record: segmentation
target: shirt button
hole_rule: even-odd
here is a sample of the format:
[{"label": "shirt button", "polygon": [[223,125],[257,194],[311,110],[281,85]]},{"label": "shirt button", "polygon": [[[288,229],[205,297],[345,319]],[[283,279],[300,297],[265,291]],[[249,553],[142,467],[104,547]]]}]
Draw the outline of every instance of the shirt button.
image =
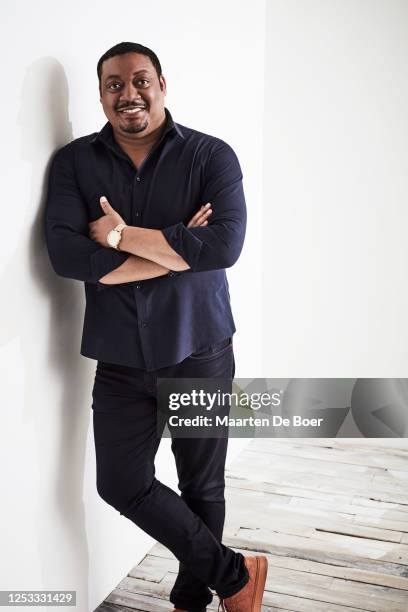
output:
[{"label": "shirt button", "polygon": [[137,177],[136,178],[137,182],[141,182],[141,178],[139,176]]},{"label": "shirt button", "polygon": [[137,284],[135,285],[136,289],[140,289],[140,284]]},{"label": "shirt button", "polygon": [[139,212],[137,211],[136,210],[135,216],[138,217],[139,216]]},{"label": "shirt button", "polygon": [[141,326],[144,328],[148,327],[148,323],[146,322],[141,322]]}]

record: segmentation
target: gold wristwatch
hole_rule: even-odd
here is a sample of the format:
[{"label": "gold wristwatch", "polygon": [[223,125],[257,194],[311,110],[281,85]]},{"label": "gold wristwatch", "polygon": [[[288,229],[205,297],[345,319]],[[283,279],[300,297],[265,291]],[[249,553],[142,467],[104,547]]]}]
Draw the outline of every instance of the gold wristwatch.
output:
[{"label": "gold wristwatch", "polygon": [[119,248],[119,244],[121,240],[122,236],[122,232],[123,230],[126,226],[127,225],[123,223],[119,224],[114,228],[108,232],[107,237],[107,241],[110,247],[120,250]]}]

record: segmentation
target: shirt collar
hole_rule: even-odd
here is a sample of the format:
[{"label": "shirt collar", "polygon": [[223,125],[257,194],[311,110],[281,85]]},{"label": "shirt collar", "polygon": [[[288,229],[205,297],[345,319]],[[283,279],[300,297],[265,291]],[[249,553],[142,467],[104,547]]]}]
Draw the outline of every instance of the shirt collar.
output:
[{"label": "shirt collar", "polygon": [[[108,121],[103,127],[90,141],[91,143],[102,142],[111,146],[118,146],[114,138],[113,134],[113,130],[110,122]],[[161,139],[163,139],[167,134],[172,133],[177,133],[180,137],[184,139],[185,137],[181,128],[173,119],[169,110],[165,107],[166,121],[164,130],[162,134]]]}]

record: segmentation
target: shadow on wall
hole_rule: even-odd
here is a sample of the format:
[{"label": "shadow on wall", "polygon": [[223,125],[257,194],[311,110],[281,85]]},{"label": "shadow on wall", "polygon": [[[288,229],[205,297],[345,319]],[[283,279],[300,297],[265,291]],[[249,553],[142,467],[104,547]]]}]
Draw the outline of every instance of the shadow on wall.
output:
[{"label": "shadow on wall", "polygon": [[23,84],[18,119],[21,137],[22,158],[31,164],[30,190],[25,207],[30,216],[19,230],[18,247],[0,282],[8,291],[7,323],[0,339],[2,345],[15,338],[19,338],[24,369],[21,375],[24,392],[23,426],[30,424],[36,436],[37,456],[32,459],[38,464],[29,467],[28,474],[38,472],[41,481],[37,499],[28,501],[27,509],[36,515],[37,550],[40,559],[43,585],[36,588],[57,589],[77,589],[77,611],[87,611],[88,561],[83,500],[83,485],[86,441],[90,415],[90,364],[79,355],[84,303],[82,283],[57,277],[49,262],[43,229],[48,170],[52,153],[73,138],[68,112],[68,85],[64,69],[55,58],[45,57],[34,62],[27,70]]}]

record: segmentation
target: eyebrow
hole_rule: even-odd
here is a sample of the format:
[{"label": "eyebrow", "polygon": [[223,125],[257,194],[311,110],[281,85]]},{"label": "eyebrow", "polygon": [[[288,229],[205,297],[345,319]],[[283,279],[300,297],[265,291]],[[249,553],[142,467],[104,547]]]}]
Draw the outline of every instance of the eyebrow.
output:
[{"label": "eyebrow", "polygon": [[[142,74],[147,74],[150,72],[146,69],[141,69],[141,70],[134,72],[132,76],[134,76]],[[121,78],[121,76],[116,74],[112,74],[106,77],[105,76],[105,80],[108,80],[112,78]]]}]

